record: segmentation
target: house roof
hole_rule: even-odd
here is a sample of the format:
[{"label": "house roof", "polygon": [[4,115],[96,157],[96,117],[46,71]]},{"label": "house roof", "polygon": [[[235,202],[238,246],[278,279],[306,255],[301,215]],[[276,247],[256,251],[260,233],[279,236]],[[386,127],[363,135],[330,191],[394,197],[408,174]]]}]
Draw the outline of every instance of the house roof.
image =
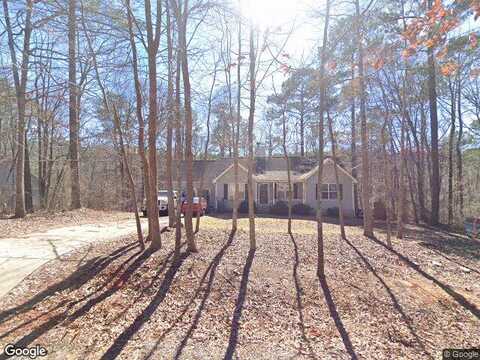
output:
[{"label": "house roof", "polygon": [[[233,168],[234,164],[235,163],[232,163],[226,168],[217,176],[212,180],[213,183],[217,182],[219,178],[220,178],[225,174],[231,169]],[[247,167],[246,167],[240,163],[239,164],[239,169],[240,169],[246,172],[248,171]]]},{"label": "house roof", "polygon": [[[272,157],[259,157],[255,158],[255,172],[254,176],[257,181],[263,181],[268,182],[273,181],[288,182],[287,163],[283,156],[274,156]],[[193,163],[193,177],[195,181],[199,181],[203,175],[205,184],[212,183],[216,181],[219,177],[227,172],[233,165],[233,158],[222,158],[213,160],[195,160]],[[297,156],[291,156],[290,159],[292,181],[304,181],[317,172],[317,159]],[[173,165],[173,177],[175,178],[178,170],[183,181],[186,179],[186,161],[181,161],[179,166]],[[245,171],[248,167],[248,158],[239,158],[239,164]],[[355,183],[356,181],[341,165],[337,165],[339,169],[350,177]],[[166,171],[161,171],[162,176],[161,181],[166,181]],[[331,157],[326,157],[324,163],[333,162]]]},{"label": "house roof", "polygon": [[[193,163],[193,177],[195,181],[199,181],[203,175],[204,178],[204,183],[206,184],[211,183],[221,174],[234,163],[232,158],[220,158],[222,159],[208,160],[195,160]],[[177,171],[180,171],[180,176],[183,182],[186,178],[186,161],[181,161],[180,164],[174,162],[173,167],[173,177],[175,181],[177,175]],[[239,164],[246,168],[248,167],[246,160],[247,159],[241,158],[239,160]],[[160,181],[166,181],[166,171],[161,171],[160,174],[161,174]]]},{"label": "house roof", "polygon": [[[317,173],[318,169],[318,165],[312,169],[308,172],[304,174],[299,177],[299,180],[305,180]],[[347,171],[341,166],[337,164],[336,163],[337,168],[342,172],[348,176],[353,182],[353,183],[357,183],[357,180]],[[324,160],[323,164],[330,163],[334,163],[333,158],[329,157]]]}]

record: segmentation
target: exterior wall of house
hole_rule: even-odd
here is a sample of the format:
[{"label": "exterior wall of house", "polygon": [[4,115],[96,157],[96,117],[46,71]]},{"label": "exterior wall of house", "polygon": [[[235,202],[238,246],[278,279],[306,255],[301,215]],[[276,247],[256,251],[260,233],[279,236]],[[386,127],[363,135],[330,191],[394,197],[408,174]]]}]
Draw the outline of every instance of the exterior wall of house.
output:
[{"label": "exterior wall of house", "polygon": [[[232,166],[227,172],[217,179],[217,182],[213,184],[214,191],[215,205],[218,210],[228,211],[232,210],[235,187],[234,180],[234,171]],[[244,193],[245,185],[248,180],[248,173],[243,169],[239,166],[239,172],[238,177],[240,194],[239,199],[241,202],[244,198]],[[228,200],[224,200],[224,186],[226,183],[228,186]],[[256,190],[254,185],[254,195],[256,199]]]},{"label": "exterior wall of house", "polygon": [[[234,190],[234,176],[232,167],[217,179],[216,183],[210,184],[210,195],[209,204],[220,211],[231,211],[233,202]],[[265,211],[275,202],[273,191],[274,184],[271,182],[254,182],[254,198],[257,204],[257,209]],[[353,197],[353,182],[352,178],[339,168],[339,180],[343,188],[343,195],[342,206],[345,216],[352,217],[355,215],[355,211]],[[303,199],[294,199],[293,204],[303,202],[316,209],[316,194],[317,172],[311,176],[303,181]],[[331,161],[324,164],[324,184],[335,184],[334,165]],[[268,204],[262,205],[259,201],[258,193],[259,185],[263,183],[268,184]],[[244,200],[244,191],[248,173],[240,167],[239,172],[240,201]],[[337,199],[322,199],[323,208],[325,212],[330,208],[337,207]],[[224,186],[226,183],[228,187],[228,199],[224,200]],[[203,188],[208,189],[209,185],[205,184]]]},{"label": "exterior wall of house", "polygon": [[[340,169],[338,170],[339,176],[339,182],[343,187],[343,196],[342,205],[343,213],[348,217],[352,217],[355,215],[353,195],[353,180]],[[305,187],[306,193],[306,204],[315,209],[316,207],[316,186],[318,178],[318,172],[315,172],[312,176],[307,179]],[[329,162],[324,164],[323,173],[323,184],[336,184],[335,180],[334,167],[333,163]],[[322,206],[324,213],[329,208],[338,207],[337,203],[337,199],[322,199]]]}]

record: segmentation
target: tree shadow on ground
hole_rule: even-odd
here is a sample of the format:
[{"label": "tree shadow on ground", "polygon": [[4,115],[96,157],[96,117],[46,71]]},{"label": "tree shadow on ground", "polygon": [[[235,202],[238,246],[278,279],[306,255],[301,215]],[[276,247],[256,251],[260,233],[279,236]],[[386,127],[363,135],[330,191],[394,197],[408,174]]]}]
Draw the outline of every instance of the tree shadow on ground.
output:
[{"label": "tree shadow on ground", "polygon": [[[58,304],[50,308],[46,311],[34,317],[29,318],[29,320],[19,324],[12,328],[6,332],[0,335],[0,339],[4,338],[13,332],[18,330],[26,326],[32,322],[37,320],[42,317],[47,315],[51,312],[66,306],[66,311],[71,308],[75,305],[80,303],[91,297],[109,285],[116,276],[130,261],[138,256],[143,251],[138,250],[121,263],[114,271],[107,276],[105,280],[100,287],[98,287],[95,291],[88,294],[74,301],[70,301],[67,299],[65,299]],[[95,275],[89,274],[90,275],[83,285],[95,276],[100,273],[96,271]],[[122,256],[127,253],[120,252],[112,258],[115,259]],[[110,260],[105,267],[112,262]],[[75,290],[80,287],[75,286]]]},{"label": "tree shadow on ground", "polygon": [[57,293],[67,290],[76,290],[80,288],[107,267],[111,263],[115,260],[123,256],[134,249],[138,247],[138,243],[136,242],[125,245],[106,255],[99,257],[95,257],[86,261],[83,265],[79,266],[76,270],[61,281],[48,287],[48,288],[32,297],[32,298],[22,304],[4,311],[0,313],[0,323],[5,322],[14,315],[16,316],[21,314],[30,310],[45,299]]},{"label": "tree shadow on ground", "polygon": [[[108,289],[98,296],[89,300],[70,315],[67,314],[72,308],[86,299],[91,296],[91,294],[78,300],[67,302],[66,306],[62,308],[62,312],[54,316],[31,331],[16,342],[16,347],[26,347],[35,340],[62,322],[72,323],[73,322],[84,315],[93,307],[102,302],[114,294],[132,275],[156,250],[147,249],[130,264],[127,268]],[[0,354],[0,360],[6,359],[5,354]],[[102,285],[102,289],[107,285]],[[94,294],[99,292],[97,289]],[[172,251],[169,256],[173,255]],[[134,255],[129,258],[132,259]],[[0,337],[6,336],[5,334]]]},{"label": "tree shadow on ground", "polygon": [[378,274],[371,264],[365,257],[362,252],[349,241],[350,240],[345,239],[345,241],[357,254],[365,265],[374,276],[380,283],[384,288],[390,298],[394,308],[401,315],[402,319],[407,327],[409,331],[424,353],[424,355],[433,360],[433,357],[429,354],[420,338],[416,333],[412,325],[412,322],[405,312],[390,288],[385,282],[382,277]]},{"label": "tree shadow on ground", "polygon": [[[426,225],[418,225],[416,226],[407,226],[405,229],[405,237],[401,241],[410,241],[412,240],[429,249],[435,250],[439,253],[446,255],[453,255],[474,261],[480,259],[480,241],[469,238],[465,235],[450,231],[442,227],[433,227]],[[376,224],[376,231],[383,234],[386,234],[386,228],[381,224]]]},{"label": "tree shadow on ground", "polygon": [[231,324],[231,328],[230,332],[229,341],[224,357],[224,359],[233,359],[238,341],[238,337],[240,328],[240,322],[242,314],[243,308],[244,303],[246,298],[247,292],[248,281],[250,272],[253,262],[255,254],[255,249],[250,249],[243,270],[238,297],[237,297],[234,311]]},{"label": "tree shadow on ground", "polygon": [[[197,326],[200,319],[206,303],[210,295],[212,286],[215,278],[217,268],[228,247],[230,247],[234,239],[235,231],[231,231],[227,241],[224,245],[216,255],[206,270],[194,295],[191,302],[193,302],[198,295],[202,288],[202,285],[208,273],[210,274],[208,280],[206,288],[200,304],[193,318],[192,323],[184,337],[177,348],[176,353],[174,358],[179,359],[183,350],[187,344],[188,341],[191,337]],[[189,304],[185,310],[189,308],[190,304]]]},{"label": "tree shadow on ground", "polygon": [[[210,273],[209,283],[208,287],[208,291],[205,291],[204,298],[202,301],[202,305],[204,304],[208,297],[211,289],[211,285],[214,279],[213,278],[214,276],[211,271],[215,272],[214,268],[216,268],[220,262],[224,254],[227,249],[232,243],[234,238],[235,232],[231,231],[227,241],[214,258],[205,271],[201,278],[198,286],[190,300],[185,306],[179,316],[173,321],[168,329],[163,332],[157,340],[155,344],[149,352],[145,357],[145,359],[149,359],[153,356],[159,345],[163,340],[182,319],[195,301],[202,290],[202,287],[206,279],[208,274]],[[200,318],[201,312],[203,309],[203,305],[197,310],[197,317]]]},{"label": "tree shadow on ground", "polygon": [[355,352],[348,333],[344,326],[339,314],[338,313],[329,288],[327,282],[325,278],[320,277],[319,280],[330,314],[341,337],[346,350],[349,355],[352,359],[357,360],[358,358]]},{"label": "tree shadow on ground", "polygon": [[298,274],[299,260],[298,247],[294,237],[292,234],[289,234],[293,246],[294,252],[293,278],[295,286],[296,292],[296,297],[297,309],[299,320],[299,325],[303,342],[306,344],[310,359],[318,359],[312,348],[311,342],[306,335],[306,331],[305,326],[303,312],[303,305],[302,298],[303,290],[301,286]]},{"label": "tree shadow on ground", "polygon": [[[422,242],[419,245],[427,248],[437,255],[461,267],[468,269],[470,271],[480,274],[480,271],[475,269],[470,266],[451,257],[446,255],[442,252],[438,250],[436,250],[437,248],[434,244]],[[480,259],[480,255],[479,254],[478,259]]]},{"label": "tree shadow on ground", "polygon": [[477,318],[480,319],[480,309],[478,309],[476,305],[472,303],[462,295],[454,290],[449,285],[442,282],[433,276],[421,269],[419,265],[410,260],[408,257],[389,247],[377,238],[373,237],[372,236],[371,240],[383,247],[388,251],[394,254],[403,262],[412,269],[418,273],[425,278],[433,282],[442,289],[449,295],[460,305],[465,309],[471,313]]},{"label": "tree shadow on ground", "polygon": [[114,342],[110,347],[103,355],[100,359],[107,360],[116,358],[121,352],[129,340],[141,329],[145,322],[147,322],[155,311],[165,298],[174,280],[176,274],[189,254],[188,252],[184,252],[176,259],[174,259],[166,273],[164,278],[156,294],[147,307],[143,310],[141,314],[137,316],[130,326],[123,331],[114,341]]}]

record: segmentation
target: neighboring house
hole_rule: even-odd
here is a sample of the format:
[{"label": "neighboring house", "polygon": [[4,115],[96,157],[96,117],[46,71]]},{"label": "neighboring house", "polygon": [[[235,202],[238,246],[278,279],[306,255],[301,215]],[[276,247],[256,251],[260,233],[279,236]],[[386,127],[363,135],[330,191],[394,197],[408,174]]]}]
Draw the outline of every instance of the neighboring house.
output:
[{"label": "neighboring house", "polygon": [[[0,209],[6,207],[7,210],[13,210],[15,206],[15,169],[14,164],[10,161],[4,161],[0,163]],[[39,195],[38,182],[38,178],[32,175],[32,196],[33,204],[34,208],[38,208],[40,204]]]},{"label": "neighboring house", "polygon": [[[193,163],[193,175],[195,192],[207,198],[209,205],[219,211],[228,211],[232,209],[235,187],[233,163],[233,159],[220,159],[216,160],[198,160]],[[269,207],[278,201],[288,201],[288,178],[286,162],[284,157],[275,156],[271,157],[259,157],[255,158],[254,185],[254,196],[257,207],[260,211],[268,211]],[[323,183],[321,190],[322,206],[325,212],[328,208],[337,207],[337,197],[341,198],[343,211],[346,216],[355,216],[354,194],[357,181],[342,167],[337,165],[339,177],[339,188],[336,187],[334,168],[334,162],[332,158],[328,157],[324,160]],[[317,191],[318,167],[314,159],[298,157],[291,157],[291,176],[293,195],[293,203],[304,203],[315,209],[317,201],[316,197]],[[247,189],[247,161],[244,157],[239,160],[239,174],[238,178],[240,197],[240,201],[246,199]],[[186,187],[186,178],[185,165],[183,161],[181,166],[175,168],[180,168],[182,181],[181,185],[183,191]],[[204,177],[203,185],[200,190],[202,173]],[[161,179],[163,186],[165,186],[165,179]]]}]

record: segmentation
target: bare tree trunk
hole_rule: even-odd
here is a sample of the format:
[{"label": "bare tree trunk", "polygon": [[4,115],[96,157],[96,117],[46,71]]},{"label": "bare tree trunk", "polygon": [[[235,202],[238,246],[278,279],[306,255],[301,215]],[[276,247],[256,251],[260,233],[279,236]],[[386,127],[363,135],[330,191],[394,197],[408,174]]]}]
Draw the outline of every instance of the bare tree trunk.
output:
[{"label": "bare tree trunk", "polygon": [[[408,72],[407,68],[408,64],[404,58],[404,64],[405,68],[402,83],[402,87],[400,99],[401,113],[401,124],[400,147],[400,172],[399,185],[398,200],[399,204],[397,218],[397,238],[402,240],[404,233],[404,221],[406,213],[406,190],[405,180],[407,168],[406,167],[405,146],[406,128],[406,121],[408,109],[407,101],[406,88]],[[401,4],[402,8],[403,26],[405,32],[406,29],[406,24],[404,14],[404,0]],[[405,39],[404,44],[406,48],[407,44]]]},{"label": "bare tree trunk", "polygon": [[26,216],[25,203],[24,173],[25,137],[25,117],[26,95],[26,88],[29,64],[30,46],[30,41],[32,30],[32,24],[33,0],[27,0],[26,5],[25,25],[23,33],[23,40],[22,61],[19,75],[18,66],[13,35],[13,30],[11,26],[7,0],[3,0],[3,5],[6,29],[8,37],[8,45],[9,47],[16,93],[18,119],[17,130],[17,147],[15,177],[15,217],[22,218]]},{"label": "bare tree trunk", "polygon": [[454,166],[453,162],[455,137],[456,115],[456,107],[455,90],[451,80],[449,78],[450,102],[450,116],[451,120],[449,137],[448,154],[448,206],[447,204],[448,212],[448,225],[452,227],[454,213],[453,206],[453,188]]},{"label": "bare tree trunk", "polygon": [[79,132],[77,100],[76,62],[76,0],[69,0],[68,7],[68,28],[69,84],[69,149],[70,171],[71,195],[71,209],[78,209],[81,207],[80,194],[79,164]]},{"label": "bare tree trunk", "polygon": [[[237,68],[237,102],[236,125],[234,145],[234,157],[233,161],[234,177],[234,201],[232,213],[232,231],[237,231],[237,224],[239,201],[239,159],[238,161],[239,153],[239,136],[241,117],[241,62],[242,58],[241,51],[241,14],[239,14],[238,21],[238,45]],[[241,0],[239,0],[239,9],[241,9]]]},{"label": "bare tree trunk", "polygon": [[198,252],[194,237],[192,220],[193,198],[193,164],[192,141],[192,129],[193,123],[191,103],[191,90],[189,68],[188,64],[187,43],[187,34],[188,0],[185,0],[182,14],[180,13],[181,9],[178,9],[178,17],[181,28],[179,30],[179,41],[181,57],[182,73],[184,88],[185,126],[185,145],[186,165],[187,169],[186,173],[187,191],[187,202],[188,204],[185,216],[185,223],[187,242],[187,249],[191,252]]},{"label": "bare tree trunk", "polygon": [[37,130],[38,152],[38,156],[37,160],[38,164],[38,181],[40,204],[40,206],[43,210],[46,206],[46,200],[45,177],[44,166],[46,154],[44,152],[44,141],[43,136],[44,138],[43,129],[44,125],[42,119],[43,113],[37,117]]},{"label": "bare tree trunk", "polygon": [[458,121],[459,125],[458,136],[456,144],[457,162],[457,177],[459,197],[459,204],[460,220],[463,221],[464,219],[464,190],[463,167],[463,160],[461,148],[463,140],[463,117],[461,105],[461,98],[462,94],[461,89],[462,87],[460,75],[457,86],[458,95],[457,93],[457,101]]},{"label": "bare tree trunk", "polygon": [[168,56],[167,60],[168,62],[167,66],[168,76],[168,109],[167,132],[167,145],[166,168],[167,178],[168,200],[168,207],[169,227],[173,227],[175,222],[175,211],[174,202],[172,166],[172,155],[173,130],[174,114],[173,71],[172,67],[173,63],[173,45],[171,31],[170,0],[165,0],[167,22],[166,26],[167,28],[167,50]]},{"label": "bare tree trunk", "polygon": [[253,133],[256,96],[256,51],[254,43],[254,29],[252,24],[250,30],[250,53],[249,55],[250,65],[249,69],[250,73],[250,103],[248,129],[248,147],[249,151],[248,172],[248,203],[249,225],[250,251],[256,249],[255,225],[254,202],[253,176],[254,166]]},{"label": "bare tree trunk", "polygon": [[[305,109],[304,100],[305,102],[303,90],[302,88],[302,92],[300,100],[300,153],[302,157],[305,155],[305,118],[304,113]],[[303,88],[303,83],[302,86]]]},{"label": "bare tree trunk", "polygon": [[387,234],[387,246],[392,249],[391,234],[391,189],[390,178],[391,174],[390,163],[387,153],[387,130],[386,132],[388,118],[386,115],[382,130],[382,145],[383,153],[384,173],[385,195],[386,218]]},{"label": "bare tree trunk", "polygon": [[[414,165],[411,165],[411,169],[409,169],[408,164],[408,162],[406,162],[406,173],[409,187],[408,192],[410,195],[410,200],[412,205],[413,213],[415,224],[419,224],[420,219],[419,218],[418,211],[418,207],[416,201],[416,190],[415,185],[413,181],[413,177],[415,173],[413,166]],[[408,149],[408,153],[412,154],[415,152],[414,151],[410,137],[410,134],[407,128],[407,137]]]},{"label": "bare tree trunk", "polygon": [[159,211],[157,197],[157,151],[156,147],[157,133],[158,108],[157,95],[157,76],[156,59],[158,51],[160,35],[161,13],[161,0],[157,0],[157,14],[155,30],[153,29],[151,4],[150,0],[145,0],[145,13],[147,37],[148,70],[149,86],[149,96],[148,135],[149,189],[147,193],[151,200],[151,210],[148,214],[149,220],[149,237],[152,249],[159,249],[161,246],[161,239],[159,223]]},{"label": "bare tree trunk", "polygon": [[[340,198],[340,185],[337,165],[336,148],[336,142],[333,130],[332,120],[328,111],[327,112],[327,118],[330,136],[331,142],[331,147],[332,155],[334,162],[334,172],[336,184],[337,194],[337,204],[339,211],[339,216],[341,235],[341,239],[346,239],[345,228],[343,209],[342,201],[344,200]],[[343,193],[342,196],[343,198]]]},{"label": "bare tree trunk", "polygon": [[130,189],[130,195],[132,200],[134,204],[134,210],[136,223],[137,235],[138,240],[142,249],[146,248],[145,246],[141,224],[137,203],[137,199],[135,185],[128,161],[127,154],[125,148],[121,126],[120,120],[115,105],[113,105],[113,113],[114,123],[117,129],[119,136],[119,141],[120,149],[127,176]]},{"label": "bare tree trunk", "polygon": [[29,152],[27,137],[28,129],[25,133],[25,159],[24,163],[25,167],[24,172],[24,177],[25,199],[25,205],[27,213],[33,213],[34,209],[33,205],[32,188],[32,182],[30,162]]},{"label": "bare tree trunk", "polygon": [[[436,83],[435,64],[433,48],[427,48],[428,60],[428,65],[427,69],[428,73],[428,79],[427,83],[430,109],[430,124],[431,146],[431,164],[432,168],[431,185],[431,217],[430,221],[431,225],[435,225],[439,224],[440,188],[440,172],[439,157],[438,134],[438,124],[437,101]],[[432,5],[432,0],[428,0],[428,9],[431,9]]]},{"label": "bare tree trunk", "polygon": [[360,111],[361,129],[362,151],[362,193],[364,232],[364,236],[373,237],[373,217],[371,205],[371,185],[369,163],[369,149],[367,129],[366,106],[366,97],[365,88],[363,51],[362,36],[362,30],[363,24],[362,15],[360,12],[359,0],[355,0],[356,12],[356,18],[355,22],[356,32],[356,38],[358,54],[358,64],[360,96]]},{"label": "bare tree trunk", "polygon": [[[426,222],[428,218],[425,203],[425,194],[424,190],[425,180],[425,153],[428,149],[426,131],[426,118],[425,113],[422,106],[421,108],[420,117],[421,124],[420,129],[419,154],[419,165],[417,168],[417,186],[419,194],[419,203],[422,221]],[[429,172],[427,167],[427,169],[427,175]],[[427,162],[428,165],[428,159]]]},{"label": "bare tree trunk", "polygon": [[[176,63],[175,94],[175,113],[176,119],[175,138],[175,153],[176,163],[178,164],[176,174],[176,179],[178,191],[181,192],[181,176],[180,165],[182,162],[183,147],[182,138],[182,121],[180,107],[181,109],[181,100],[180,96],[181,86],[181,70],[180,72],[181,64],[181,55],[177,45]],[[181,201],[177,200],[176,215],[175,240],[175,260],[180,256],[181,240],[181,229],[182,225],[181,220]],[[178,41],[178,30],[177,32],[177,43]]]},{"label": "bare tree trunk", "polygon": [[[132,65],[134,80],[136,99],[136,114],[139,125],[138,136],[138,143],[139,153],[142,163],[142,169],[143,187],[146,200],[147,214],[154,212],[152,205],[150,193],[149,168],[148,160],[145,153],[145,142],[144,138],[145,134],[145,128],[143,115],[142,111],[143,105],[141,85],[138,72],[138,58],[137,51],[133,29],[133,13],[131,7],[130,0],[126,0],[127,14],[127,19],[129,34],[130,46],[132,50]],[[148,223],[149,233],[153,226],[151,222],[152,217],[148,216]]]},{"label": "bare tree trunk", "polygon": [[322,207],[322,202],[321,189],[323,182],[324,143],[324,119],[326,90],[325,67],[327,59],[327,51],[329,23],[330,9],[330,0],[326,0],[326,9],[324,26],[322,47],[320,53],[320,67],[319,71],[320,85],[320,100],[319,115],[318,138],[318,173],[316,194],[317,200],[317,207],[316,211],[317,223],[317,243],[318,249],[317,274],[320,279],[325,279],[325,273],[324,248],[323,230]]},{"label": "bare tree trunk", "polygon": [[[354,178],[357,179],[357,156],[356,143],[357,139],[356,118],[356,109],[355,96],[356,95],[352,94],[351,105],[351,148],[350,146],[351,152],[351,173]],[[358,190],[357,186],[354,186],[354,211],[356,211],[358,207]],[[352,79],[356,78],[355,77],[354,63],[355,57],[355,53],[353,50],[352,55]]]},{"label": "bare tree trunk", "polygon": [[288,194],[288,223],[287,230],[289,234],[292,234],[292,208],[293,196],[292,192],[291,171],[291,165],[286,143],[287,141],[287,130],[286,126],[285,107],[282,110],[282,140],[283,138],[282,144],[284,155],[285,160],[287,165],[287,172]]},{"label": "bare tree trunk", "polygon": [[399,204],[398,208],[397,221],[397,238],[402,240],[404,232],[404,224],[406,201],[406,189],[405,182],[406,172],[405,143],[405,115],[406,111],[405,104],[405,92],[403,98],[401,124],[400,147],[400,174],[399,179],[398,200]]}]

